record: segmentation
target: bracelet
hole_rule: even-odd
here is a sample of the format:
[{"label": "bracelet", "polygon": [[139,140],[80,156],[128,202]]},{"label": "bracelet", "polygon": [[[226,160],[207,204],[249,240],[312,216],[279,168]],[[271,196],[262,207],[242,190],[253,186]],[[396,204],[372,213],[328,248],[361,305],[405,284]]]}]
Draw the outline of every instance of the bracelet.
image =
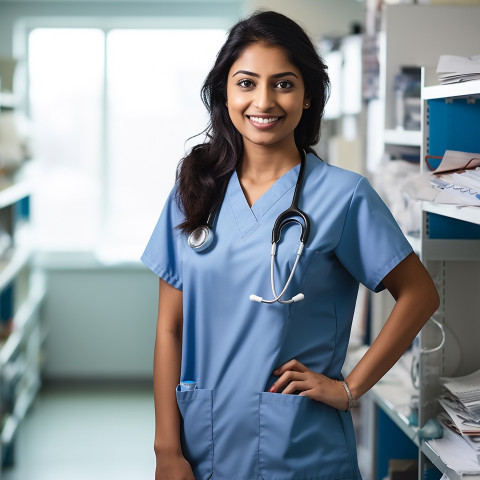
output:
[{"label": "bracelet", "polygon": [[347,394],[348,400],[348,402],[347,411],[357,406],[357,402],[355,398],[352,394],[345,380],[341,381],[341,382]]}]

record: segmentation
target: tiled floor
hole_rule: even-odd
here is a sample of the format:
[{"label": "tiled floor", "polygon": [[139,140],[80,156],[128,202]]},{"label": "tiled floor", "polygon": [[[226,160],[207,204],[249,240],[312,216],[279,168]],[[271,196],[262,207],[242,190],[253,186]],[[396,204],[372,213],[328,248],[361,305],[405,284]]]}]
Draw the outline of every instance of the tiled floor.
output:
[{"label": "tiled floor", "polygon": [[153,398],[150,388],[136,386],[128,388],[56,388],[43,389],[22,425],[17,438],[15,453],[15,466],[2,470],[1,480],[154,480],[153,436],[154,426]]}]

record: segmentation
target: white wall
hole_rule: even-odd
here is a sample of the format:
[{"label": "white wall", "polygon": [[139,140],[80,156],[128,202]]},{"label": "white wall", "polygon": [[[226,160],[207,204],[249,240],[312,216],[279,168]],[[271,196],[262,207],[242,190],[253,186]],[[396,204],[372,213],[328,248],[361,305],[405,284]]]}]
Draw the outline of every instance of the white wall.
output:
[{"label": "white wall", "polygon": [[44,374],[46,378],[60,380],[95,379],[149,379],[152,375],[153,353],[157,307],[158,281],[154,274],[141,266],[119,267],[98,267],[83,268],[51,267],[47,269],[47,294],[42,310],[42,322],[45,327],[47,335],[45,345],[45,365]]},{"label": "white wall", "polygon": [[287,15],[299,23],[308,32],[312,39],[317,40],[326,35],[340,36],[350,33],[350,29],[353,22],[359,23],[363,23],[364,18],[363,9],[363,3],[356,0],[244,0],[244,8],[246,12],[251,12],[256,9],[271,9]]}]

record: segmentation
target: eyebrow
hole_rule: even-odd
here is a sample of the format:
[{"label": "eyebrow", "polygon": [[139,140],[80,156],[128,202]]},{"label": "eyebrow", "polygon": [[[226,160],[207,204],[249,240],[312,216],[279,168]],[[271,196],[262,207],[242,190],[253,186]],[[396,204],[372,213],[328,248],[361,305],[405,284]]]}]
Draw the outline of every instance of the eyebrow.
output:
[{"label": "eyebrow", "polygon": [[[272,78],[281,78],[287,76],[294,76],[295,78],[299,78],[298,77],[294,72],[288,71],[287,72],[283,72],[272,75]],[[259,74],[252,72],[244,70],[239,70],[232,75],[232,77],[236,76],[238,74],[242,74],[251,76],[259,78],[260,76]]]}]

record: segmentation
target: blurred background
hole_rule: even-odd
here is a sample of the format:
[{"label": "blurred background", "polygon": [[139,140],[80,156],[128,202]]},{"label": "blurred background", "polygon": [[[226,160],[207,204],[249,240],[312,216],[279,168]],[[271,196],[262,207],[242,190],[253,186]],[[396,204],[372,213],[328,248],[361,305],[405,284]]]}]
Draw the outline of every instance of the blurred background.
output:
[{"label": "blurred background", "polygon": [[[393,86],[386,95],[380,36],[385,32],[385,9],[418,2],[338,0],[96,0],[0,0],[0,284],[0,308],[2,388],[1,477],[9,480],[154,479],[152,367],[158,284],[158,279],[138,261],[174,181],[177,163],[191,146],[201,141],[207,118],[198,92],[230,25],[257,8],[270,8],[286,14],[304,26],[328,64],[333,85],[318,151],[328,162],[372,176],[381,164],[386,149],[378,130],[395,122]],[[400,74],[400,63],[417,65],[424,59],[395,59],[388,74]],[[357,342],[365,341],[364,315],[353,335]],[[414,111],[412,123],[395,125],[407,130],[420,130]],[[434,2],[424,1],[423,9],[435,8]],[[418,144],[413,145],[413,157],[418,156]],[[433,65],[438,57],[434,53],[428,60]]]}]

